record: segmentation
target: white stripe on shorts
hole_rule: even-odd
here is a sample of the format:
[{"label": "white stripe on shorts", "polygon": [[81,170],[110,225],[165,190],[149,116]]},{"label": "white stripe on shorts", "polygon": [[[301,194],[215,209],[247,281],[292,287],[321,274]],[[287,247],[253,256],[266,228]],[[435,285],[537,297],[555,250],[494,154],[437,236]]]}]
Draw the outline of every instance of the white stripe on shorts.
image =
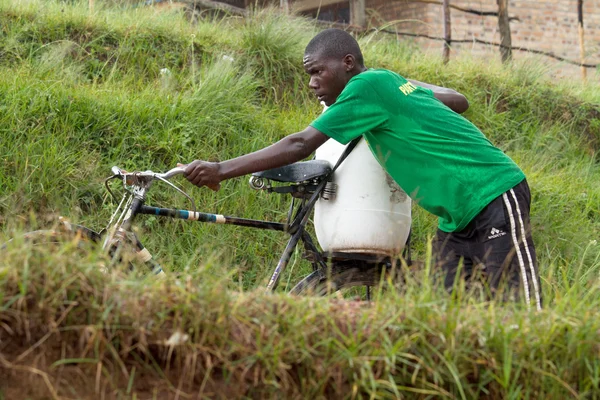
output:
[{"label": "white stripe on shorts", "polygon": [[524,288],[526,301],[528,309],[530,308],[530,297],[529,286],[525,267],[519,243],[517,239],[515,223],[512,207],[509,201],[508,197],[505,192],[502,196],[509,215],[511,231],[511,234],[515,248],[518,259],[522,277]]},{"label": "white stripe on shorts", "polygon": [[512,188],[510,191],[515,203],[516,210],[518,215],[523,245],[525,249],[529,265],[530,272],[534,290],[535,297],[537,310],[541,310],[541,302],[539,289],[538,284],[538,279],[536,275],[531,255],[527,241],[525,229],[520,209],[517,200],[516,196]]}]

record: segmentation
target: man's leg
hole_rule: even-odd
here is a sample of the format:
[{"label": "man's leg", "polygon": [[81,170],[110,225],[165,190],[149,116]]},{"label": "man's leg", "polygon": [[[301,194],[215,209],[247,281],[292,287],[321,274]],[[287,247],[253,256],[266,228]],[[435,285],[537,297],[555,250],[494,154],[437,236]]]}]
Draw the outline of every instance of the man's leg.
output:
[{"label": "man's leg", "polygon": [[460,268],[460,279],[464,279],[467,283],[470,280],[473,267],[473,263],[471,258],[467,251],[469,246],[464,244],[460,237],[452,233],[445,232],[438,229],[432,243],[432,250],[435,266],[434,270],[442,274],[445,289],[449,292],[452,290],[456,281],[461,263],[463,268]]},{"label": "man's leg", "polygon": [[489,286],[493,294],[503,285],[507,295],[515,294],[518,298],[518,290],[521,286],[525,300],[529,306],[532,302],[538,310],[542,307],[541,283],[539,278],[535,248],[531,235],[531,231],[529,215],[530,207],[530,191],[525,180],[490,203],[474,220],[477,225],[479,248],[475,250],[475,257],[483,262]]}]

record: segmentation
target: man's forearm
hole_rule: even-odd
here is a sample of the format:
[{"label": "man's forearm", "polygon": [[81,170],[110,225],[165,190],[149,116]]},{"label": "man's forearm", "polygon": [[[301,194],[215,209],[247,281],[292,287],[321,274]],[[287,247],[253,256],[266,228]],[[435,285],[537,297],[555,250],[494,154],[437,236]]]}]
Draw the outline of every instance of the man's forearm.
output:
[{"label": "man's forearm", "polygon": [[270,146],[252,153],[219,163],[220,169],[221,180],[228,179],[256,172],[275,168],[290,164],[301,160],[309,156],[315,149],[301,137],[299,137],[297,133],[284,138]]},{"label": "man's forearm", "polygon": [[210,162],[202,160],[195,160],[185,166],[185,176],[190,182],[199,187],[207,186],[213,190],[219,190],[220,182],[224,180],[260,171],[276,168],[299,161],[307,157],[329,138],[325,135],[310,126],[302,131],[288,136],[274,144],[261,150],[246,155],[222,162]]}]

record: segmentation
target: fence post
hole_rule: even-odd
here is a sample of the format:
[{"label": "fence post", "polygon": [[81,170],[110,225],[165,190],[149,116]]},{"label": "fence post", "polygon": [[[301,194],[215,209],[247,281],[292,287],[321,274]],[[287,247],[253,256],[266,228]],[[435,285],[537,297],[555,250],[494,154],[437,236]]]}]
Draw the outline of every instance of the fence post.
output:
[{"label": "fence post", "polygon": [[88,0],[89,13],[92,14],[93,14],[94,10],[94,0]]},{"label": "fence post", "polygon": [[511,35],[508,11],[508,0],[497,0],[499,8],[498,15],[498,23],[501,41],[500,46],[500,50],[503,63],[509,62],[512,58],[512,46]]},{"label": "fence post", "polygon": [[582,66],[581,67],[582,77],[585,82],[587,75],[587,68],[582,64],[585,64],[585,55],[584,36],[583,13],[583,0],[578,0],[577,6],[578,18],[579,41],[580,49],[580,57]]},{"label": "fence post", "polygon": [[289,14],[289,0],[280,0],[280,7],[285,14]]},{"label": "fence post", "polygon": [[450,8],[449,4],[450,0],[443,0],[442,9],[443,9],[444,31],[444,37],[443,58],[443,62],[448,63],[449,61],[451,40],[451,21]]},{"label": "fence post", "polygon": [[351,25],[354,25],[363,28],[366,26],[365,0],[350,0],[350,21]]}]

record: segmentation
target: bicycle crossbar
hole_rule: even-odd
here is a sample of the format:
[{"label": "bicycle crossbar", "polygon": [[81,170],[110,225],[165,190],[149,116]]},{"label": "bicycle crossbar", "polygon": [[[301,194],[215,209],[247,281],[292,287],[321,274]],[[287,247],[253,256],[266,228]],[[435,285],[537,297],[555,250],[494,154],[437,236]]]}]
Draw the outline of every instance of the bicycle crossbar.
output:
[{"label": "bicycle crossbar", "polygon": [[163,208],[149,206],[143,205],[138,212],[140,214],[154,215],[180,219],[221,224],[227,224],[262,229],[267,229],[279,231],[286,231],[286,225],[281,223],[272,222],[248,219],[226,216],[218,214],[214,214],[190,211],[191,210],[183,210]]}]

